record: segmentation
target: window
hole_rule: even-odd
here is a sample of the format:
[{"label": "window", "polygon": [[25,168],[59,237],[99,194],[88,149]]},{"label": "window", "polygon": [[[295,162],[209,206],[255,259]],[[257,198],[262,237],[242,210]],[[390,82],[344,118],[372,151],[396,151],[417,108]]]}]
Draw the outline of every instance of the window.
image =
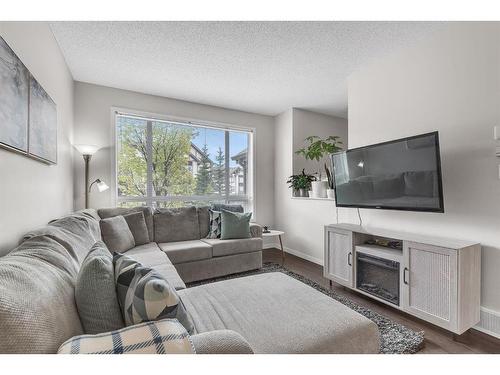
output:
[{"label": "window", "polygon": [[122,114],[115,115],[116,136],[116,187],[117,205],[125,207],[144,205],[155,207],[179,207],[187,205],[208,205],[212,203],[221,203],[242,204],[246,210],[252,211],[252,131],[227,128],[220,128],[184,122],[169,121]]}]

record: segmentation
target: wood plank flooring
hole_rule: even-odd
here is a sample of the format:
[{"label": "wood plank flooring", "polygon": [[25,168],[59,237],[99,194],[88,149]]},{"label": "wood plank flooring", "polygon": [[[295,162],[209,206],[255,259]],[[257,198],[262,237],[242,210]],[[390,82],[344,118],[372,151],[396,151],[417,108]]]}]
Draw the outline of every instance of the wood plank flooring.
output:
[{"label": "wood plank flooring", "polygon": [[[371,299],[337,284],[333,282],[333,290],[348,297],[359,304],[371,309],[397,322],[417,331],[421,330],[425,332],[425,346],[418,354],[475,354],[500,353],[500,340],[473,329],[470,330],[459,336],[395,309]],[[329,280],[323,277],[323,271],[321,266],[287,253],[284,266],[288,269],[304,276],[329,289]],[[281,251],[277,249],[265,249],[263,252],[263,261],[281,264]]]}]

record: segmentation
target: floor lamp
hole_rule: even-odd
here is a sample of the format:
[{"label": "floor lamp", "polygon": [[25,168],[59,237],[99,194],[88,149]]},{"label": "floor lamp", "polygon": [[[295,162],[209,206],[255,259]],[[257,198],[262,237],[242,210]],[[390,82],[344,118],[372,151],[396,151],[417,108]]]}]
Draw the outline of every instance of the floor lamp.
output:
[{"label": "floor lamp", "polygon": [[89,194],[91,189],[94,184],[96,184],[98,191],[102,192],[110,188],[105,182],[104,182],[99,179],[94,180],[89,186],[89,165],[92,155],[98,151],[98,147],[94,145],[85,145],[79,144],[74,147],[82,154],[85,164],[85,208],[88,208],[89,204]]}]

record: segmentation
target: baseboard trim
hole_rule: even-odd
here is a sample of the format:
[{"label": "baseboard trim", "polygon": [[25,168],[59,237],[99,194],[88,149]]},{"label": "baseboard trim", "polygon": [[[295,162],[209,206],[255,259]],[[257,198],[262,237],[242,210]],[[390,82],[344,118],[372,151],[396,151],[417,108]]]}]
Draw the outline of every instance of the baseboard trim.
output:
[{"label": "baseboard trim", "polygon": [[[317,258],[305,253],[301,251],[295,250],[288,247],[284,246],[284,249],[285,253],[289,253],[298,257],[309,261],[319,265],[323,266],[323,259]],[[264,245],[263,244],[263,249],[275,248],[280,249],[280,245],[276,242],[277,243],[268,243]]]},{"label": "baseboard trim", "polygon": [[496,311],[484,307],[480,307],[480,322],[476,326],[472,327],[477,330],[492,336],[496,338],[500,339],[500,313]]}]

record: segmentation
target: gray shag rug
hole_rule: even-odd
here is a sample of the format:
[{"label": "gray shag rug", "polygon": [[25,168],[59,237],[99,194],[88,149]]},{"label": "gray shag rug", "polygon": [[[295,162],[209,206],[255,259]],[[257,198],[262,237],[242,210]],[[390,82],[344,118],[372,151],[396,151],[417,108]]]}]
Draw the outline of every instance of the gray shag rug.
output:
[{"label": "gray shag rug", "polygon": [[423,348],[424,344],[424,331],[417,332],[391,320],[390,319],[352,301],[348,298],[322,286],[315,282],[289,270],[276,263],[265,263],[261,269],[236,274],[197,282],[188,283],[187,286],[192,287],[213,282],[252,275],[271,272],[281,272],[302,282],[308,285],[366,317],[377,324],[381,336],[380,353],[387,354],[412,354],[417,352]]}]

